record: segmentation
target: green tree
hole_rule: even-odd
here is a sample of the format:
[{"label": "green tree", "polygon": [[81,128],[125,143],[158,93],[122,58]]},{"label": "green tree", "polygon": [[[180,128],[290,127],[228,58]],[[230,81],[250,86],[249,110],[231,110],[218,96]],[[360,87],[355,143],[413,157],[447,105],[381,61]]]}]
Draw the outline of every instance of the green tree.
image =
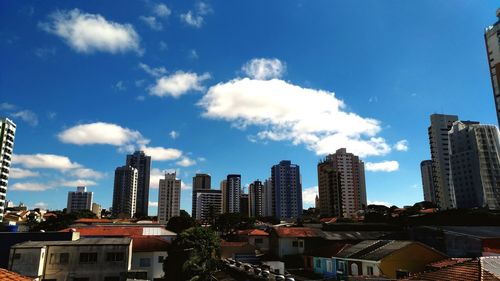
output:
[{"label": "green tree", "polygon": [[173,242],[168,249],[168,255],[164,262],[163,267],[166,281],[183,281],[187,280],[192,281],[206,281],[213,280],[213,274],[218,266],[219,244],[219,239],[215,232],[209,228],[199,227],[193,227],[182,232]]},{"label": "green tree", "polygon": [[195,220],[193,219],[189,216],[184,216],[180,215],[182,216],[178,216],[170,218],[168,222],[166,227],[167,229],[176,233],[180,233],[187,229],[188,229],[195,226],[196,224]]}]

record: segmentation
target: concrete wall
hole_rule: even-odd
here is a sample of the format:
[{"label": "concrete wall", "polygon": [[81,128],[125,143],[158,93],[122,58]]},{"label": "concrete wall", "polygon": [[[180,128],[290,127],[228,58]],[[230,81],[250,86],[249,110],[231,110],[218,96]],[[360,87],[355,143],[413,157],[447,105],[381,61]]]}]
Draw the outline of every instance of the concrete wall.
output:
[{"label": "concrete wall", "polygon": [[29,249],[11,249],[10,254],[9,270],[16,272],[22,275],[36,278],[42,276],[43,272],[43,268],[45,263],[46,253],[46,248],[33,248]]},{"label": "concrete wall", "polygon": [[[305,242],[303,239],[293,238],[279,238],[278,241],[279,248],[279,252],[278,254],[280,258],[287,255],[296,255],[303,254],[304,252],[304,248]],[[294,242],[297,242],[297,247],[293,246]]]},{"label": "concrete wall", "polygon": [[[258,249],[264,252],[270,251],[269,250],[269,237],[263,236],[249,236],[248,239],[249,244],[253,245]],[[262,243],[256,243],[255,239],[262,239]]]},{"label": "concrete wall", "polygon": [[[147,271],[147,275],[148,279],[152,280],[155,278],[160,278],[164,276],[163,267],[163,262],[159,262],[160,258],[158,257],[163,257],[164,260],[167,256],[167,251],[155,251],[153,252],[134,252],[132,256],[132,270],[143,270]],[[140,267],[140,259],[150,259],[150,265],[147,267]]]}]

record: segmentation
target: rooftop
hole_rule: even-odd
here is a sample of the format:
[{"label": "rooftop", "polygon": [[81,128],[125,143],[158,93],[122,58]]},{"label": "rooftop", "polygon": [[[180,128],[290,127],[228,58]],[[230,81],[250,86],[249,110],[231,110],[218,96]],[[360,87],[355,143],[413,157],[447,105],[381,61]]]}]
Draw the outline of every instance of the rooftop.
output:
[{"label": "rooftop", "polygon": [[11,247],[14,248],[40,248],[46,246],[70,246],[93,245],[128,245],[132,242],[131,238],[124,237],[122,238],[81,238],[77,240],[69,241],[29,241],[17,244]]},{"label": "rooftop", "polygon": [[237,234],[240,235],[257,236],[269,236],[269,233],[265,231],[258,229],[250,229],[246,230],[241,230],[237,231]]},{"label": "rooftop", "polygon": [[0,280],[5,281],[33,281],[34,279],[20,275],[14,272],[12,272],[2,268],[0,268]]},{"label": "rooftop", "polygon": [[275,230],[277,235],[284,238],[287,237],[293,237],[308,238],[319,237],[321,236],[321,232],[320,230],[304,227],[276,227]]},{"label": "rooftop", "polygon": [[457,262],[451,264],[434,271],[429,271],[418,274],[409,278],[408,280],[431,281],[447,281],[451,280],[470,281],[496,281],[500,280],[500,257],[496,256],[490,257],[483,257],[476,259],[464,259],[461,261],[456,259]]},{"label": "rooftop", "polygon": [[60,231],[63,232],[69,232],[73,229],[77,232],[79,232],[81,237],[90,236],[118,236],[116,237],[125,236],[174,236],[177,234],[170,231],[161,226],[150,227],[146,226],[138,225],[123,226],[125,225],[111,226],[92,225],[90,226],[85,226],[72,228],[68,228]]},{"label": "rooftop", "polygon": [[169,244],[167,241],[161,238],[153,236],[142,236],[138,237],[132,237],[133,239],[133,252],[145,252],[162,251],[166,251],[167,248]]},{"label": "rooftop", "polygon": [[339,252],[336,256],[340,258],[345,258],[378,261],[398,250],[399,250],[411,244],[417,242],[409,241],[383,240],[366,240],[359,243],[348,248],[346,248]]},{"label": "rooftop", "polygon": [[437,227],[431,226],[426,226],[426,228],[441,229],[446,232],[453,233],[460,235],[472,236],[479,238],[500,238],[500,226],[441,226]]}]

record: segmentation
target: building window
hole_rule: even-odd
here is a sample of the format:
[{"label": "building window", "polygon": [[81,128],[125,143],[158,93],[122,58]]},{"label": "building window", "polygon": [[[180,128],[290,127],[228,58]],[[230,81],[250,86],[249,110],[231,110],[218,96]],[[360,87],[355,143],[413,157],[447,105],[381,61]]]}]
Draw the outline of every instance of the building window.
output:
[{"label": "building window", "polygon": [[292,247],[298,247],[298,241],[292,241]]},{"label": "building window", "polygon": [[80,263],[96,263],[97,261],[97,253],[80,253]]},{"label": "building window", "polygon": [[338,264],[338,272],[342,274],[343,273],[347,270],[346,269],[345,261],[339,261]]},{"label": "building window", "polygon": [[20,253],[16,253],[13,255],[13,259],[16,260],[20,259],[21,258],[21,254]]},{"label": "building window", "polygon": [[140,258],[139,262],[139,266],[142,267],[150,267],[150,258]]},{"label": "building window", "polygon": [[333,264],[331,260],[327,260],[326,263],[326,268],[327,272],[333,272]]},{"label": "building window", "polygon": [[165,258],[164,256],[158,256],[158,263],[163,263]]},{"label": "building window", "polygon": [[360,275],[359,274],[358,269],[358,265],[356,263],[352,263],[351,266],[351,275],[356,276]]},{"label": "building window", "polygon": [[60,253],[59,258],[59,263],[62,264],[68,264],[69,260],[69,253]]},{"label": "building window", "polygon": [[367,275],[372,276],[374,275],[374,271],[372,266],[367,266]]},{"label": "building window", "polygon": [[299,247],[302,248],[304,247],[304,241],[303,240],[299,240]]},{"label": "building window", "polygon": [[316,259],[316,260],[315,264],[316,268],[321,268],[321,260],[320,259]]},{"label": "building window", "polygon": [[262,244],[263,243],[263,239],[261,238],[256,238],[255,241],[256,244]]},{"label": "building window", "polygon": [[124,259],[124,253],[122,252],[113,252],[111,253],[107,253],[106,261],[116,262],[117,261],[123,261]]}]

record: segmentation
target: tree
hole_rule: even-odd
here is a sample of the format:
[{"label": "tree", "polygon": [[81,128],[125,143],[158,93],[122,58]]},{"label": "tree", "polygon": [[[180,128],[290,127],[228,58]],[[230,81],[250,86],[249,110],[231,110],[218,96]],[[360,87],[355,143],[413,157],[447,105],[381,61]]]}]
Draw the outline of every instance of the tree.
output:
[{"label": "tree", "polygon": [[167,229],[176,233],[180,233],[187,229],[188,229],[195,226],[196,224],[195,220],[193,219],[189,216],[184,216],[180,215],[182,216],[177,216],[170,218],[168,222],[166,227]]},{"label": "tree", "polygon": [[163,267],[165,274],[165,279],[168,281],[186,280],[193,281],[206,281],[213,280],[212,274],[216,269],[218,265],[219,245],[219,239],[215,232],[209,228],[199,227],[192,227],[179,234],[179,235],[168,248],[168,255],[164,262]]},{"label": "tree", "polygon": [[180,216],[183,217],[190,217],[191,219],[191,215],[186,211],[182,209],[180,211]]},{"label": "tree", "polygon": [[255,222],[255,218],[251,218],[244,216],[240,213],[225,213],[218,216],[215,221],[213,228],[221,232],[225,235],[229,234],[238,229],[249,229],[254,227]]}]

